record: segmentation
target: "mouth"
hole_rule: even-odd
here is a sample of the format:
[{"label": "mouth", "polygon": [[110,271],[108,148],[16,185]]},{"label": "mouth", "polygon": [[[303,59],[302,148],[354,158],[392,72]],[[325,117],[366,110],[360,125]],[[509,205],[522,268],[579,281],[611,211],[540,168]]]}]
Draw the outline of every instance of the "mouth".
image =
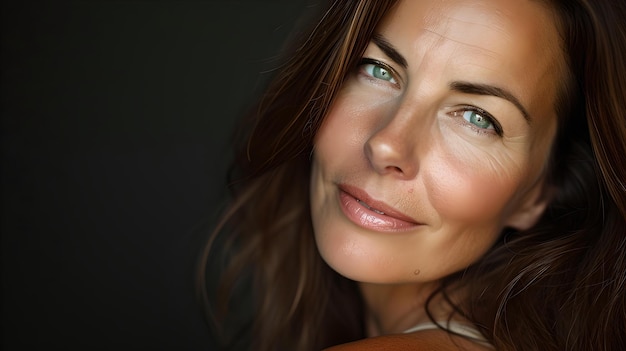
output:
[{"label": "mouth", "polygon": [[383,202],[372,199],[364,190],[354,187],[346,185],[339,185],[339,196],[341,208],[347,218],[357,225],[369,229],[386,232],[401,231],[410,230],[422,224],[397,210]]},{"label": "mouth", "polygon": [[358,203],[370,210],[376,213],[383,215],[385,215],[385,213],[384,212],[371,207],[367,204],[359,199],[355,198]]}]

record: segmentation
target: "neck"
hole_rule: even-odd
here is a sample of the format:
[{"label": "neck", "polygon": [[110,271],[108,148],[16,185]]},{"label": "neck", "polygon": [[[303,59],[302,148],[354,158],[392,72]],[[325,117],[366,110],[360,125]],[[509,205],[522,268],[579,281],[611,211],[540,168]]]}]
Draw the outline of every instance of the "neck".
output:
[{"label": "neck", "polygon": [[[417,324],[430,321],[425,310],[425,304],[428,298],[437,287],[439,283],[425,283],[387,284],[358,283],[367,308],[366,319],[367,332],[368,336],[373,336],[400,333],[408,329]],[[429,306],[436,318],[444,312],[440,307],[441,304],[436,300]]]}]

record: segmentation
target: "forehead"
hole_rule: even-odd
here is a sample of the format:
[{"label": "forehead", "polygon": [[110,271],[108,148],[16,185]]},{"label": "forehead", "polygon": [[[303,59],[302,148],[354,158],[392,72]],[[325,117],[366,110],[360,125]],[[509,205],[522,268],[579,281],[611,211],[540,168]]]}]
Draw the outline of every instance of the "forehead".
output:
[{"label": "forehead", "polygon": [[563,56],[560,49],[560,39],[551,9],[536,0],[400,0],[379,25],[378,32],[388,39],[407,59],[410,69],[429,67],[428,73],[439,70],[461,75],[465,78],[484,83],[504,86],[515,93],[531,111],[550,105],[554,111],[554,101],[563,76]]}]

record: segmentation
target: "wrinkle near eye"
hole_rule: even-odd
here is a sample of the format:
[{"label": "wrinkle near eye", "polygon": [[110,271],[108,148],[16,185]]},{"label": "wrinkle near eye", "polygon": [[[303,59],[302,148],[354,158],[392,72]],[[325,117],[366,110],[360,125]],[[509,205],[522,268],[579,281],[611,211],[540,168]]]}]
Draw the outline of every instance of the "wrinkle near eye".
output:
[{"label": "wrinkle near eye", "polygon": [[490,173],[496,172],[499,174],[499,178],[504,180],[509,181],[519,178],[519,175],[522,174],[522,169],[519,164],[512,159],[512,158],[501,155],[503,157],[491,157],[487,158],[488,163],[487,166],[491,171]]}]

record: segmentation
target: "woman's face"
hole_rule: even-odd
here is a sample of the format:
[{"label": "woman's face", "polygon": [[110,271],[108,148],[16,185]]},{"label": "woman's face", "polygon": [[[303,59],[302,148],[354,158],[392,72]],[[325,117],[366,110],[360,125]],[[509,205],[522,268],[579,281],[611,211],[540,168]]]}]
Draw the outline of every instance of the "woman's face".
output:
[{"label": "woman's face", "polygon": [[311,179],[312,217],[317,245],[325,261],[343,276],[359,281],[377,283],[400,283],[436,280],[470,265],[488,250],[506,226],[522,229],[532,226],[544,209],[543,184],[545,168],[557,125],[555,101],[564,66],[558,35],[551,12],[537,1],[484,0],[422,1],[405,0],[399,2],[382,21],[363,56],[362,64],[348,77],[316,136]]}]

